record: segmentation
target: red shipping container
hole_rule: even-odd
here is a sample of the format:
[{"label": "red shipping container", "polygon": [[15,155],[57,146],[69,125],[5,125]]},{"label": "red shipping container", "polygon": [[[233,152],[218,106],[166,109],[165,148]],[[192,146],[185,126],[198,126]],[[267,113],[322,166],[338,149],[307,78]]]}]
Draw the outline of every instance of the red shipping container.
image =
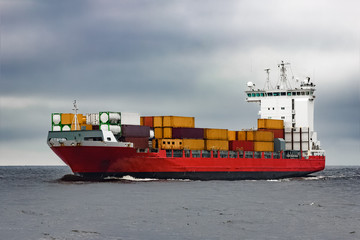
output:
[{"label": "red shipping container", "polygon": [[150,127],[146,126],[134,125],[122,125],[121,128],[121,133],[123,137],[145,137],[149,138],[150,136]]},{"label": "red shipping container", "polygon": [[149,141],[148,137],[123,137],[122,136],[121,141],[126,142],[132,142],[134,144],[134,148],[144,149],[149,148]]},{"label": "red shipping container", "polygon": [[204,137],[204,129],[202,128],[172,128],[172,138],[177,139],[203,139]]},{"label": "red shipping container", "polygon": [[142,117],[143,119],[143,126],[154,127],[153,120],[154,117],[152,116],[146,116]]},{"label": "red shipping container", "polygon": [[284,129],[257,129],[260,131],[265,131],[272,132],[274,134],[274,138],[283,138],[284,140]]},{"label": "red shipping container", "polygon": [[242,150],[245,151],[254,151],[254,142],[252,141],[243,141],[238,140],[234,141],[229,141],[229,150],[232,151]]}]

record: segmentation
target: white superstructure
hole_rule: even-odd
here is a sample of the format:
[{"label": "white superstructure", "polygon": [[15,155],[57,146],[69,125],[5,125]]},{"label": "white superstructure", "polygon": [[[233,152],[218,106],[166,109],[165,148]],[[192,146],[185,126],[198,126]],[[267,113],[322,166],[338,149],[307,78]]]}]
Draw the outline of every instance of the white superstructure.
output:
[{"label": "white superstructure", "polygon": [[255,89],[255,84],[248,82],[249,91],[245,91],[247,95],[246,102],[258,102],[260,105],[260,110],[259,112],[260,118],[267,119],[284,119],[286,148],[288,150],[302,150],[300,151],[316,150],[320,150],[320,143],[317,139],[317,135],[314,129],[314,112],[315,86],[308,77],[300,83],[292,82],[289,81],[286,74],[289,63],[285,63],[282,61],[279,65],[280,73],[280,77],[275,87],[272,87],[269,78],[269,69],[264,69],[267,73],[267,80],[264,89]]}]

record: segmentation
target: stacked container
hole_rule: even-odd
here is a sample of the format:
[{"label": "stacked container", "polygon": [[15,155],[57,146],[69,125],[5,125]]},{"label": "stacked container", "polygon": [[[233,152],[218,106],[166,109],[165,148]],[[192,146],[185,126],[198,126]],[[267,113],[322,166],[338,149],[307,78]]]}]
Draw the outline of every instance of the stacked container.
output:
[{"label": "stacked container", "polygon": [[216,129],[206,128],[208,129],[204,129],[205,149],[208,150],[229,150],[228,134],[228,130],[226,129]]},{"label": "stacked container", "polygon": [[290,150],[305,151],[310,150],[310,137],[309,130],[308,126],[303,128],[299,127],[297,128],[285,128],[285,134],[286,150]]},{"label": "stacked container", "polygon": [[121,135],[121,126],[124,125],[140,125],[140,115],[137,113],[116,112],[115,112],[99,112],[99,125],[101,130],[105,130],[112,131],[114,135]]},{"label": "stacked container", "polygon": [[77,114],[78,124],[79,124],[76,128],[73,122],[74,120],[74,114],[72,113],[53,113],[52,116],[52,131],[61,131],[80,130],[82,129],[87,130],[92,130],[91,125],[86,124],[86,117],[81,114]]}]

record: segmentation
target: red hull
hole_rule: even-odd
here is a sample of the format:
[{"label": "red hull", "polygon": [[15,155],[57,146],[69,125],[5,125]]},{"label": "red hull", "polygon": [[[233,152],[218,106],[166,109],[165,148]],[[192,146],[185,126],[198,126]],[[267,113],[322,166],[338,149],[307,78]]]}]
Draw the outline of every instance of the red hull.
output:
[{"label": "red hull", "polygon": [[206,180],[217,179],[257,179],[276,178],[302,176],[315,172],[323,170],[325,166],[325,156],[310,156],[309,159],[286,159],[264,158],[264,155],[260,158],[229,158],[213,157],[209,158],[183,157],[166,157],[166,150],[161,150],[157,153],[138,153],[134,148],[122,147],[68,146],[62,146],[60,147],[52,147],[53,151],[71,168],[74,173],[85,176],[99,177],[112,176],[120,177],[126,175],[130,175],[136,177],[179,178],[202,179]]}]

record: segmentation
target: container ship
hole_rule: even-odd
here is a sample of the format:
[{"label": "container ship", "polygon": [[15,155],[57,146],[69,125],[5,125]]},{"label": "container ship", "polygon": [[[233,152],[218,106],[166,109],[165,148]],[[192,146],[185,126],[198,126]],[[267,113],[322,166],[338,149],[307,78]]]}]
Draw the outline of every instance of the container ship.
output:
[{"label": "container ship", "polygon": [[207,180],[277,179],[281,178],[302,177],[315,172],[323,170],[325,166],[325,151],[321,149],[314,127],[314,112],[315,86],[309,78],[297,83],[295,88],[291,86],[286,74],[289,64],[282,62],[278,65],[280,74],[279,80],[273,88],[269,78],[269,69],[265,69],[267,74],[264,89],[257,89],[252,82],[247,82],[246,101],[258,103],[260,107],[259,116],[256,129],[247,129],[235,130],[211,128],[201,128],[195,127],[195,118],[180,116],[142,116],[136,113],[105,111],[95,113],[79,114],[77,106],[74,100],[74,113],[52,113],[51,117],[52,127],[48,134],[47,143],[52,150],[70,167],[74,174],[89,179],[121,178],[128,175],[137,178],[174,179]]}]

